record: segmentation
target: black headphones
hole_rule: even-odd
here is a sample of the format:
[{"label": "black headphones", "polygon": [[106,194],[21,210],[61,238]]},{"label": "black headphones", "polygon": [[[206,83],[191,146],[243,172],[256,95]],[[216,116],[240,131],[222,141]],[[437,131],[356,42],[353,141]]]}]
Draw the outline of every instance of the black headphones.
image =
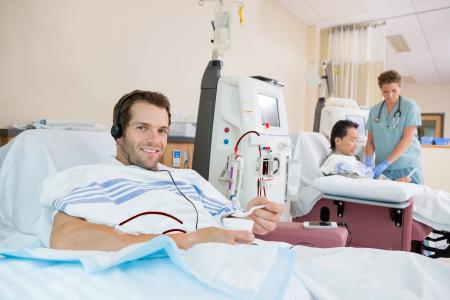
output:
[{"label": "black headphones", "polygon": [[140,93],[145,92],[141,90],[135,90],[131,92],[127,94],[126,94],[119,99],[118,104],[119,104],[117,112],[114,119],[116,120],[113,124],[111,128],[111,133],[112,137],[116,140],[121,137],[122,137],[123,133],[123,128],[120,120],[121,112],[122,107],[125,102],[133,96]]}]

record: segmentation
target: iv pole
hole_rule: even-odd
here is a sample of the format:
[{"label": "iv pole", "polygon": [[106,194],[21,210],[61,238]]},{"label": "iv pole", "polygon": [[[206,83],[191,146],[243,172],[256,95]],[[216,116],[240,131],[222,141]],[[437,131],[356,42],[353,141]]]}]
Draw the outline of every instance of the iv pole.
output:
[{"label": "iv pole", "polygon": [[[239,1],[235,1],[215,0],[218,2],[215,13],[215,19],[212,23],[214,34],[212,58],[207,65],[202,78],[199,106],[197,118],[193,160],[193,169],[201,175],[207,180],[209,179],[210,158],[212,137],[214,116],[216,98],[218,81],[221,75],[223,51],[230,49],[231,12],[230,9],[230,2],[236,2],[240,4],[239,11],[240,19],[242,25],[242,12],[243,4]],[[198,4],[202,5],[206,2],[201,0]]]},{"label": "iv pole", "polygon": [[322,73],[320,85],[319,96],[318,100],[316,104],[315,113],[314,117],[313,132],[319,132],[320,128],[320,124],[321,112],[325,104],[326,99],[325,99],[327,91],[329,95],[333,94],[333,90],[334,90],[332,86],[329,86],[329,80],[331,80],[334,78],[329,78],[326,71],[327,67],[331,62],[324,61],[322,64]]}]

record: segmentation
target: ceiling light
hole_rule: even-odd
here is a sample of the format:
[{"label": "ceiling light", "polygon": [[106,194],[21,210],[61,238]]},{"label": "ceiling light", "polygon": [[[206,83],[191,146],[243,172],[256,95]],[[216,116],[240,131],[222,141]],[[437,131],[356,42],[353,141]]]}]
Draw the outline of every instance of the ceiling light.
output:
[{"label": "ceiling light", "polygon": [[402,83],[412,84],[417,83],[417,82],[413,76],[409,75],[407,76],[402,76]]},{"label": "ceiling light", "polygon": [[387,39],[395,50],[399,53],[400,52],[405,52],[410,51],[410,49],[403,37],[402,35],[393,35],[385,37],[387,38]]}]

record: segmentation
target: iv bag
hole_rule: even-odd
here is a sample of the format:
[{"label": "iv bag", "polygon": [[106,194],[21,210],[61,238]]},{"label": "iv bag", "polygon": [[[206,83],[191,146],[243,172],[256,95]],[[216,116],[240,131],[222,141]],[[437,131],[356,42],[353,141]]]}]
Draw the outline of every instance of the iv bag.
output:
[{"label": "iv bag", "polygon": [[217,51],[222,54],[224,50],[229,50],[231,46],[231,14],[230,7],[229,3],[219,3],[216,9],[215,14],[215,23],[214,40],[213,49]]}]

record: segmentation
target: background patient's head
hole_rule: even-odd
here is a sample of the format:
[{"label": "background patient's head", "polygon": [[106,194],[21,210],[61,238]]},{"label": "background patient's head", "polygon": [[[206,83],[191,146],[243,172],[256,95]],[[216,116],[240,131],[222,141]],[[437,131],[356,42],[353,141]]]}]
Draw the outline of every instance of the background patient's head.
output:
[{"label": "background patient's head", "polygon": [[332,150],[340,153],[346,155],[354,155],[357,147],[358,133],[358,124],[349,120],[339,120],[333,127],[331,133],[330,142]]}]

